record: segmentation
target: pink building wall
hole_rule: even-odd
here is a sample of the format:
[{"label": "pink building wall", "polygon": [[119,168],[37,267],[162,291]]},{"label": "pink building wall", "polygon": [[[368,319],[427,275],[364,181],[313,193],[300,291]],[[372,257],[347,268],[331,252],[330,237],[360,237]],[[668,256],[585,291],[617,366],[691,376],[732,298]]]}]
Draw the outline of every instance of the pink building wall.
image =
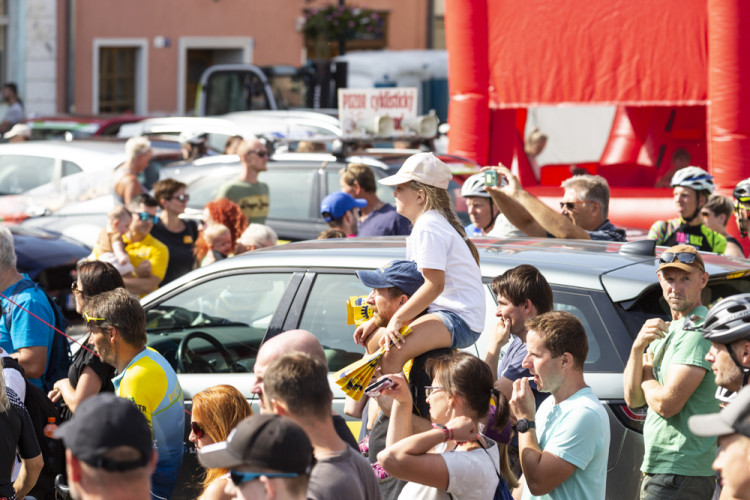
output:
[{"label": "pink building wall", "polygon": [[[178,105],[177,87],[179,50],[178,45],[180,37],[250,37],[254,38],[253,63],[260,65],[279,64],[298,65],[302,63],[303,35],[296,31],[298,20],[303,14],[303,9],[326,5],[329,1],[307,2],[303,0],[128,0],[77,0],[74,4],[73,22],[74,26],[73,46],[75,55],[73,92],[74,110],[78,114],[92,113],[93,75],[93,40],[97,38],[142,38],[147,40],[148,74],[146,112],[176,112]],[[350,0],[346,4],[389,11],[388,49],[417,49],[426,47],[428,0],[368,0],[355,3]],[[157,35],[170,39],[170,47],[154,48],[154,39]],[[64,87],[66,66],[62,65],[58,68],[60,87]],[[65,100],[59,99],[60,112],[64,112]]]}]

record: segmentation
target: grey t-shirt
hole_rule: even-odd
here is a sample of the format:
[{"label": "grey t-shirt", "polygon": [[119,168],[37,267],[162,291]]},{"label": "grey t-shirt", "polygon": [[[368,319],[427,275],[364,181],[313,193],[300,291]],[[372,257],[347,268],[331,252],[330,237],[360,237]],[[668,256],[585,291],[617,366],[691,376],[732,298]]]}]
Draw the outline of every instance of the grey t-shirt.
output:
[{"label": "grey t-shirt", "polygon": [[24,120],[24,111],[22,105],[18,102],[17,102],[9,106],[3,119],[3,121],[7,121],[11,126],[19,123]]},{"label": "grey t-shirt", "polygon": [[308,487],[307,496],[308,500],[380,500],[381,497],[377,479],[367,459],[348,446],[343,452],[318,460],[312,470]]}]

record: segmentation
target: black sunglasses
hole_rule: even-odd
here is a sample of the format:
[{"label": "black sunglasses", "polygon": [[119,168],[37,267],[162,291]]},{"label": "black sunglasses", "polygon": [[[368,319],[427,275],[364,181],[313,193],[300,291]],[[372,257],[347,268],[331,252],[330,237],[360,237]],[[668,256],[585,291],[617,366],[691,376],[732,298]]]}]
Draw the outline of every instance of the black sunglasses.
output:
[{"label": "black sunglasses", "polygon": [[267,156],[268,155],[267,151],[261,150],[257,150],[259,151],[249,151],[248,154],[253,154],[253,153],[257,155],[261,158],[263,158]]},{"label": "black sunglasses", "polygon": [[268,478],[291,478],[300,476],[296,473],[245,473],[231,470],[229,474],[234,485],[238,487],[244,483],[256,480],[261,477],[264,476]]},{"label": "black sunglasses", "polygon": [[138,212],[137,215],[141,221],[146,221],[151,220],[152,224],[157,224],[160,218],[156,215],[151,215],[150,213],[146,212]]},{"label": "black sunglasses", "polygon": [[693,253],[687,252],[663,252],[660,257],[659,260],[661,264],[670,263],[674,262],[676,260],[684,264],[691,264],[696,261],[697,255]]},{"label": "black sunglasses", "polygon": [[182,193],[184,194],[175,195],[171,197],[172,200],[176,200],[181,202],[185,202],[189,201],[190,197],[188,194]]},{"label": "black sunglasses", "polygon": [[79,289],[77,283],[77,281],[73,281],[71,285],[71,289],[73,293],[78,292],[82,294],[82,295],[86,295],[84,291]]},{"label": "black sunglasses", "polygon": [[559,203],[560,207],[561,210],[565,208],[569,211],[573,211],[576,207],[578,205],[584,205],[590,203],[596,203],[592,201],[576,201],[574,202],[561,202]]},{"label": "black sunglasses", "polygon": [[191,421],[190,425],[193,433],[196,437],[197,438],[203,438],[205,434],[205,432],[201,426],[196,422],[195,421]]}]

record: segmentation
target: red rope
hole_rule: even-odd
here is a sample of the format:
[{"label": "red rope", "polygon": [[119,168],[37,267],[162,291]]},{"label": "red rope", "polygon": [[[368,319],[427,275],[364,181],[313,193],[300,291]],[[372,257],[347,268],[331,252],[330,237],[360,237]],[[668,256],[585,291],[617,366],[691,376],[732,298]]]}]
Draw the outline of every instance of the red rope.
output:
[{"label": "red rope", "polygon": [[88,351],[98,357],[98,354],[87,347],[82,343],[73,338],[57,328],[46,321],[12,300],[8,297],[1,293],[0,292],[0,297],[4,298],[14,305],[40,321],[51,328],[58,333],[64,336],[71,341],[77,344],[82,348]]}]

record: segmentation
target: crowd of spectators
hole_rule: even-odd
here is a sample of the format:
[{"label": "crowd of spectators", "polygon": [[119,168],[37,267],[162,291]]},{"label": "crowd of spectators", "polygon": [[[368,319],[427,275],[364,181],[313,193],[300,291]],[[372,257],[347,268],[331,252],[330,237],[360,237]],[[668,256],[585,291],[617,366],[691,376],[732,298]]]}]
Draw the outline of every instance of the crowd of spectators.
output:
[{"label": "crowd of spectators", "polygon": [[[526,191],[508,168],[492,167],[503,181],[485,189],[475,176],[465,191],[473,223],[465,229],[458,221],[446,189],[452,176],[447,166],[429,152],[411,156],[396,174],[379,182],[395,188],[395,208],[379,200],[371,170],[357,163],[341,170],[341,190],[324,199],[320,214],[345,235],[407,234],[406,258],[356,274],[372,290],[367,299],[374,316],[352,334],[368,353],[386,349],[373,380],[384,387],[359,401],[347,401],[347,414],[364,420],[361,441],[355,439],[342,416],[333,411],[325,352],[313,332],[298,330],[280,333],[263,343],[254,362],[254,387],[215,386],[194,395],[189,434],[205,467],[200,498],[416,499],[605,498],[610,437],[609,417],[583,376],[589,344],[583,324],[571,313],[553,310],[552,291],[544,276],[530,264],[513,268],[492,280],[498,308],[484,360],[456,350],[474,343],[483,329],[484,303],[477,251],[467,234],[491,235],[501,225],[530,236],[625,241],[625,233],[609,222],[609,187],[600,176],[579,175],[565,181],[559,213]],[[0,227],[0,288],[8,321],[0,322],[0,357],[13,357],[28,378],[63,408],[56,436],[64,443],[67,483],[73,498],[170,498],[182,463],[185,418],[184,397],[174,369],[160,353],[146,347],[145,313],[137,298],[204,262],[276,244],[276,234],[264,225],[269,204],[268,191],[257,176],[266,168],[268,153],[261,141],[243,141],[238,147],[244,174],[205,209],[203,228],[179,218],[189,197],[184,184],[168,179],[156,184],[153,197],[128,180],[148,152],[133,146],[132,168],[122,174],[122,198],[128,210],[114,214],[90,260],[79,263],[73,292],[88,331],[66,377],[50,382],[48,357],[55,333],[26,312],[54,324],[53,308],[39,287],[18,285],[28,279],[17,272],[12,235]],[[685,167],[671,178],[678,218],[654,223],[648,237],[670,247],[660,255],[657,277],[672,320],[648,319],[633,342],[623,376],[625,399],[630,408],[646,407],[641,498],[750,498],[750,294],[730,296],[708,309],[701,294],[709,280],[700,250],[724,251],[728,246],[725,228],[733,203],[714,195],[711,175],[696,167]],[[25,389],[16,369],[0,373],[0,496],[22,499],[40,475],[40,450],[24,405]],[[737,185],[733,209],[744,238],[750,201],[750,179]],[[120,241],[134,271],[124,271],[98,257],[111,253],[117,263]],[[255,416],[242,391],[258,395],[260,415]],[[20,308],[5,303],[11,295]]]}]

